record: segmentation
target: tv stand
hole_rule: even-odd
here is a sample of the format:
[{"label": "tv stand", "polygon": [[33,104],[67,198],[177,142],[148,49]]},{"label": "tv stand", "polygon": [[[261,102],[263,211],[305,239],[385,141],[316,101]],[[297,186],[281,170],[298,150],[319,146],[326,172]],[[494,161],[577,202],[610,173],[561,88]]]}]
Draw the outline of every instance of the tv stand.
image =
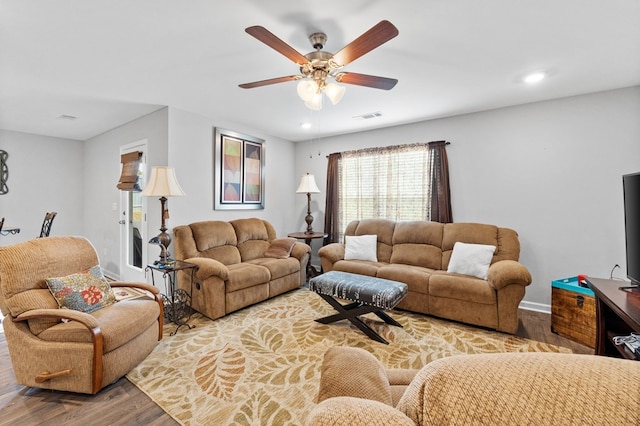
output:
[{"label": "tv stand", "polygon": [[595,294],[597,323],[596,328],[596,343],[595,354],[636,360],[638,359],[623,345],[614,345],[613,336],[628,335],[632,332],[640,333],[640,292],[634,290],[630,291],[621,289],[619,280],[604,279],[588,277],[587,284]]},{"label": "tv stand", "polygon": [[629,292],[634,292],[640,294],[640,285],[632,285],[630,286],[623,286],[619,287],[619,290],[621,290]]}]

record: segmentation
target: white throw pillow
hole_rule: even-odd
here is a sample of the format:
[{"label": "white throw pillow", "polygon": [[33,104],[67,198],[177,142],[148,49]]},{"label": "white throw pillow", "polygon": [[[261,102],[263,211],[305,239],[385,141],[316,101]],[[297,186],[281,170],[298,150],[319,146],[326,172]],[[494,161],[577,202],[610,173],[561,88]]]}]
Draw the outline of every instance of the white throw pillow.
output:
[{"label": "white throw pillow", "polygon": [[452,273],[456,273],[474,276],[486,280],[489,268],[496,246],[490,245],[472,244],[456,242],[449,262],[447,272]]},{"label": "white throw pillow", "polygon": [[345,236],[345,253],[344,260],[361,260],[377,262],[377,235],[363,235],[359,236]]}]

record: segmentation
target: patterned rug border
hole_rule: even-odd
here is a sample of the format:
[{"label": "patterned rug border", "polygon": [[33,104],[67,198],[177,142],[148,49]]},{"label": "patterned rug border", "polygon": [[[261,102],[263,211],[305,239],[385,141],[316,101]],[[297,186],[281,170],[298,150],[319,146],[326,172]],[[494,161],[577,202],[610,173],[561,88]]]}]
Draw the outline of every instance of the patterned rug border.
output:
[{"label": "patterned rug border", "polygon": [[170,336],[177,326],[165,323],[164,338],[149,356],[126,376],[129,380],[181,425],[214,424],[302,425],[313,406],[319,381],[319,371],[324,353],[332,346],[360,347],[372,353],[388,368],[419,368],[438,358],[462,354],[505,352],[555,352],[572,353],[569,349],[528,339],[405,311],[393,310],[390,315],[402,324],[403,328],[386,325],[370,313],[364,320],[391,344],[385,345],[371,340],[347,321],[324,325],[313,320],[336,312],[325,301],[305,288],[301,288],[213,321],[199,314],[194,314],[189,322],[196,327],[190,330],[182,326],[176,335]]}]

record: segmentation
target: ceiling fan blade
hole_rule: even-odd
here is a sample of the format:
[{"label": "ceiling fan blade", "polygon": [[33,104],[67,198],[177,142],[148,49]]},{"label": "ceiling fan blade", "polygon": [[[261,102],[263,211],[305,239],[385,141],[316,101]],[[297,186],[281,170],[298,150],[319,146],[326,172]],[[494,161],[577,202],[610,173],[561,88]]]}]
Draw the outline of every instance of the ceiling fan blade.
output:
[{"label": "ceiling fan blade", "polygon": [[240,84],[239,87],[246,89],[264,86],[279,83],[296,80],[300,79],[302,77],[299,75],[292,75],[290,76],[280,77],[276,78],[258,81],[253,82],[249,83]]},{"label": "ceiling fan blade", "polygon": [[305,64],[309,62],[307,58],[262,26],[253,26],[245,29],[246,32],[257,39],[299,65]]},{"label": "ceiling fan blade", "polygon": [[375,88],[385,90],[390,90],[397,84],[398,80],[389,78],[355,73],[342,72],[335,75],[335,80],[338,82]]},{"label": "ceiling fan blade", "polygon": [[385,19],[374,26],[349,44],[333,56],[333,61],[340,66],[344,66],[393,38],[399,34],[398,30],[393,24]]}]

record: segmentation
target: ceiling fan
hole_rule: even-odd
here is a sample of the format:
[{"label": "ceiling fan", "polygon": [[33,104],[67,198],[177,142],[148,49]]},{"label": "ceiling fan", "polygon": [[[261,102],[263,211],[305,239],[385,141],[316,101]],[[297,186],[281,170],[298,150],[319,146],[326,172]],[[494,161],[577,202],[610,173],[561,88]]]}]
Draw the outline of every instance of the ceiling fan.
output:
[{"label": "ceiling fan", "polygon": [[322,93],[324,92],[334,105],[339,102],[345,91],[345,87],[326,81],[330,78],[341,83],[363,86],[386,90],[392,89],[396,84],[398,80],[384,77],[340,71],[343,67],[395,37],[399,34],[398,29],[387,20],[383,20],[371,28],[335,54],[322,50],[327,39],[326,34],[321,32],[314,33],[309,36],[310,42],[316,51],[303,55],[262,26],[254,26],[244,29],[247,33],[280,53],[300,66],[300,74],[286,76],[242,84],[238,86],[246,89],[290,81],[298,80],[297,93],[308,108],[317,110],[322,108]]}]

